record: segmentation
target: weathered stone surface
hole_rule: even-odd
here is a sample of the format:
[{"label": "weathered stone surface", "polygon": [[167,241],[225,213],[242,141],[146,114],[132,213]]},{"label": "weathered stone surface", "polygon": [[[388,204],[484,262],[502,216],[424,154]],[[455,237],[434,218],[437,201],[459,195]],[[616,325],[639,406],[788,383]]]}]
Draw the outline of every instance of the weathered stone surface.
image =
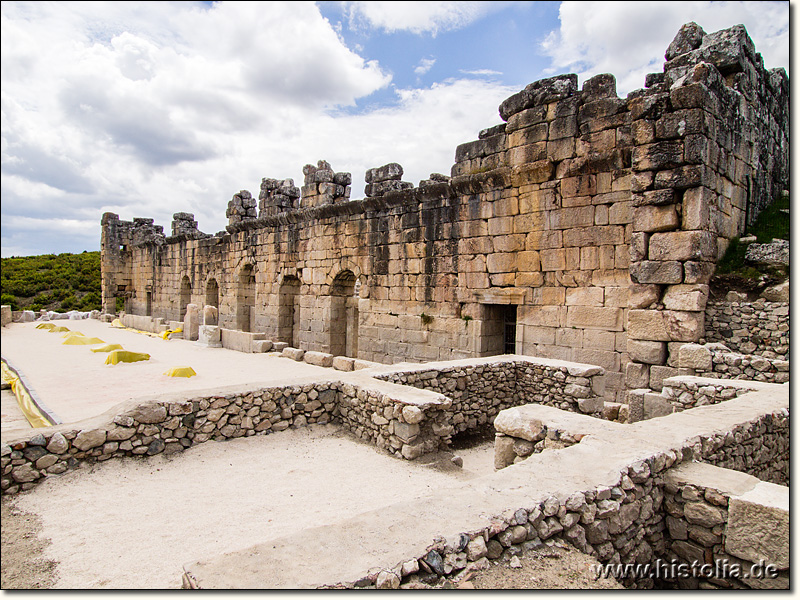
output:
[{"label": "weathered stone surface", "polygon": [[523,406],[504,410],[499,413],[494,423],[495,430],[511,437],[521,438],[530,441],[538,441],[542,439],[546,436],[546,428],[541,421],[527,416]]},{"label": "weathered stone surface", "polygon": [[411,424],[417,424],[421,422],[424,418],[424,412],[420,408],[416,406],[409,405],[403,407],[402,412],[402,416],[406,423]]},{"label": "weathered stone surface", "polygon": [[306,351],[303,356],[303,361],[309,364],[322,367],[332,367],[334,356],[331,354],[313,351]]},{"label": "weathered stone surface", "polygon": [[752,490],[739,497],[731,497],[729,504],[725,543],[725,550],[730,554],[754,563],[763,560],[779,569],[789,569],[789,492],[788,487],[762,482]]},{"label": "weathered stone surface", "polygon": [[64,436],[60,432],[56,432],[51,438],[49,442],[46,447],[49,452],[56,454],[62,454],[66,452],[69,447],[69,443]]},{"label": "weathered stone surface", "polygon": [[789,280],[787,279],[786,281],[767,288],[761,293],[761,297],[768,301],[775,302],[790,302],[790,289]]},{"label": "weathered stone surface", "polygon": [[627,342],[627,349],[630,359],[637,362],[643,363],[660,365],[665,363],[667,354],[666,342],[664,342],[629,339]]},{"label": "weathered stone surface", "polygon": [[72,445],[80,450],[85,451],[102,445],[106,440],[106,431],[102,429],[95,429],[91,430],[81,430],[72,442]]},{"label": "weathered stone surface", "polygon": [[140,423],[145,424],[153,424],[160,423],[166,420],[167,416],[167,410],[165,407],[158,404],[144,404],[129,412],[128,415]]},{"label": "weathered stone surface", "polygon": [[790,246],[788,240],[774,239],[770,244],[750,244],[747,248],[745,256],[746,261],[756,264],[778,266],[789,266],[789,260]]},{"label": "weathered stone surface", "polygon": [[684,344],[679,350],[679,355],[678,364],[680,368],[685,368],[703,371],[710,371],[713,365],[711,351],[703,345],[693,344]]},{"label": "weathered stone surface", "polygon": [[688,311],[692,311],[697,312],[705,310],[709,295],[709,286],[702,284],[696,284],[690,285],[674,285],[667,288],[663,298],[664,305],[667,310]]}]

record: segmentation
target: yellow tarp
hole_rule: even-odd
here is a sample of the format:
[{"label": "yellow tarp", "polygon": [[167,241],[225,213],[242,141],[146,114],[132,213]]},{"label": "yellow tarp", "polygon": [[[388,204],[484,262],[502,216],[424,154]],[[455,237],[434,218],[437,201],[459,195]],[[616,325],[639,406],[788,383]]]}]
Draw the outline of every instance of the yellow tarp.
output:
[{"label": "yellow tarp", "polygon": [[64,333],[72,331],[68,328],[64,326],[55,326],[49,330],[52,333]]},{"label": "yellow tarp", "polygon": [[111,327],[118,328],[126,328],[122,323],[120,319],[117,318],[112,321],[111,326]]},{"label": "yellow tarp", "polygon": [[163,374],[172,377],[189,377],[197,375],[195,371],[191,367],[187,366],[182,366],[178,367],[173,367],[168,370]]},{"label": "yellow tarp", "polygon": [[2,379],[11,386],[12,391],[16,397],[20,408],[32,427],[36,428],[47,427],[54,425],[50,421],[40,410],[18,376],[11,371],[7,366],[5,362],[1,362],[0,366],[2,370]]},{"label": "yellow tarp", "polygon": [[167,340],[172,333],[180,333],[183,331],[182,328],[178,328],[174,330],[167,330],[161,333],[161,335],[162,339]]},{"label": "yellow tarp", "polygon": [[123,350],[123,346],[120,344],[106,344],[96,348],[91,348],[91,351],[96,353],[99,352],[110,352],[114,350]]},{"label": "yellow tarp", "polygon": [[62,344],[65,345],[90,345],[105,344],[104,340],[96,337],[88,337],[81,335],[80,336],[76,335],[77,336],[67,336]]},{"label": "yellow tarp", "polygon": [[45,329],[52,330],[52,329],[57,326],[53,323],[40,323],[34,328],[39,329]]},{"label": "yellow tarp", "polygon": [[150,354],[121,350],[112,350],[105,361],[105,364],[115,365],[121,362],[131,363],[132,362],[145,361],[150,359]]}]

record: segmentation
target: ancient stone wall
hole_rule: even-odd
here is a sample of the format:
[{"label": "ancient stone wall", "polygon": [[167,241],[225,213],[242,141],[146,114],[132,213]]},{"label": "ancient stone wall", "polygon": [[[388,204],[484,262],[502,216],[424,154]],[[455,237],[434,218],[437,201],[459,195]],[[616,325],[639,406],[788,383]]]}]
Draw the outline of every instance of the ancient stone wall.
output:
[{"label": "ancient stone wall", "polygon": [[[669,543],[665,558],[687,567],[684,571],[688,576],[676,577],[674,573],[665,580],[682,589],[789,589],[789,491],[787,487],[761,481],[754,477],[699,463],[688,463],[671,470],[664,478],[664,502]],[[764,527],[769,528],[771,535],[764,536]],[[692,562],[703,567],[690,569]],[[750,571],[754,564],[761,569]]]},{"label": "ancient stone wall", "polygon": [[145,218],[127,222],[110,213],[103,216],[103,310],[114,313],[114,297],[125,296],[127,312],[181,321],[188,303],[217,307],[220,327],[260,333],[294,347],[386,363],[441,360],[514,353],[599,365],[606,370],[606,399],[625,401],[624,389],[648,387],[674,373],[668,365],[680,344],[702,339],[709,280],[720,251],[788,182],[788,80],[783,69],[766,72],[742,26],[707,35],[693,23],[683,28],[667,52],[664,73],[647,76],[646,88],[619,99],[612,75],[597,75],[578,88],[576,75],[562,75],[533,83],[500,105],[501,124],[481,132],[478,140],[457,146],[451,177],[435,174],[416,187],[402,180],[402,168],[395,163],[367,171],[367,199],[348,201],[350,174],[336,173],[326,161],[304,168],[305,184],[299,192],[290,179],[263,179],[258,202],[244,189],[231,200],[227,231],[213,236],[194,231],[192,215],[178,212],[170,238]]},{"label": "ancient stone wall", "polygon": [[754,302],[742,301],[719,301],[709,302],[706,308],[705,327],[705,338],[707,342],[719,342],[726,345],[731,351],[743,354],[758,354],[767,358],[788,360],[789,348],[789,302],[770,302],[760,299]]}]

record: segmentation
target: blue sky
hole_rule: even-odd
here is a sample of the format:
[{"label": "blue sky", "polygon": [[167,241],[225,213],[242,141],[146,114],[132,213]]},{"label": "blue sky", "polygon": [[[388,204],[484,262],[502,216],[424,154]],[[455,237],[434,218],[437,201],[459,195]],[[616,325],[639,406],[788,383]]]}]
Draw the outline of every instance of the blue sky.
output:
[{"label": "blue sky", "polygon": [[497,110],[501,101],[534,80],[560,73],[578,73],[580,82],[597,73],[614,73],[620,96],[643,86],[645,73],[662,71],[664,51],[682,24],[694,20],[708,32],[744,23],[768,67],[789,67],[789,2],[24,2],[4,1],[0,7],[2,56],[2,176],[2,257],[99,249],[101,215],[110,210],[126,220],[149,216],[168,231],[174,212],[193,212],[201,230],[213,233],[225,228],[225,209],[233,194],[245,188],[257,197],[262,177],[291,178],[302,184],[302,166],[326,158],[335,170],[353,173],[353,198],[363,197],[365,170],[391,162],[402,163],[406,181],[417,183],[434,171],[449,174],[457,145],[477,138],[478,131],[501,122]]}]

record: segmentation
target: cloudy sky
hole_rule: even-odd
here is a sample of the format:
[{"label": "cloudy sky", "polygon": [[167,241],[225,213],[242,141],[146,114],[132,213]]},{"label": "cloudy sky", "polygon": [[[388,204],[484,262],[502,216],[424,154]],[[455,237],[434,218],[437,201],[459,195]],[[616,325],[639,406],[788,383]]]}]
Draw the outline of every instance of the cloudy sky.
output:
[{"label": "cloudy sky", "polygon": [[534,80],[560,73],[577,72],[581,81],[597,73],[614,73],[620,96],[643,86],[645,73],[662,71],[664,51],[682,24],[694,20],[708,32],[744,23],[768,67],[789,67],[789,2],[99,2],[2,2],[2,257],[99,249],[101,215],[110,210],[125,220],[149,216],[168,231],[174,212],[193,212],[201,230],[211,233],[224,229],[226,204],[239,189],[258,195],[261,177],[292,178],[301,185],[303,165],[326,158],[335,170],[353,172],[352,198],[362,198],[366,169],[397,161],[405,168],[404,180],[416,183],[433,172],[450,173],[456,145],[476,139],[479,130],[500,123],[498,103]]}]

